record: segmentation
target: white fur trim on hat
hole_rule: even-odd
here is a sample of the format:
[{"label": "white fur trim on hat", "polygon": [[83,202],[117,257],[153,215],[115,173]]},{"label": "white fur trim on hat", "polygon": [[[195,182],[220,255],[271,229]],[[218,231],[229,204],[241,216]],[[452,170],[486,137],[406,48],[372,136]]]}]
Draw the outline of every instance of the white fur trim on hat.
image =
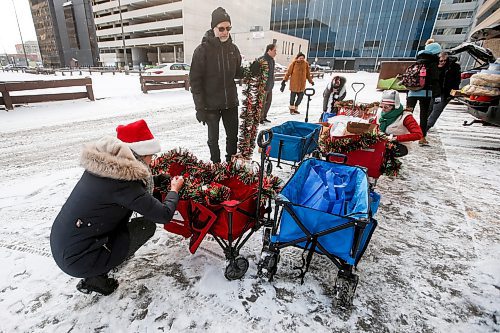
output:
[{"label": "white fur trim on hat", "polygon": [[152,155],[160,152],[161,151],[161,147],[159,141],[155,138],[148,140],[129,143],[124,143],[126,144],[137,154],[141,156]]}]

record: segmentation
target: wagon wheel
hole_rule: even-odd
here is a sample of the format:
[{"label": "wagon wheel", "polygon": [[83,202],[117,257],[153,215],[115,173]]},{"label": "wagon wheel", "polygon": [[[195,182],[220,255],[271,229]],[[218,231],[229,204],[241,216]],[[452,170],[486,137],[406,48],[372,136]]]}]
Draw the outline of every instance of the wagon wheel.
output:
[{"label": "wagon wheel", "polygon": [[348,308],[352,306],[354,295],[358,282],[358,276],[351,273],[348,275],[344,273],[339,271],[334,287],[334,304],[341,307]]},{"label": "wagon wheel", "polygon": [[272,164],[269,160],[266,166],[266,173],[267,175],[271,175],[273,169]]},{"label": "wagon wheel", "polygon": [[261,277],[266,278],[270,283],[273,279],[273,278],[277,271],[277,265],[279,261],[279,253],[273,252],[267,250],[263,250],[260,261],[257,266],[258,268],[257,275]]},{"label": "wagon wheel", "polygon": [[247,271],[249,266],[249,263],[247,259],[243,257],[239,257],[235,259],[230,261],[230,262],[226,268],[224,276],[229,280],[235,280],[239,279],[243,277]]}]

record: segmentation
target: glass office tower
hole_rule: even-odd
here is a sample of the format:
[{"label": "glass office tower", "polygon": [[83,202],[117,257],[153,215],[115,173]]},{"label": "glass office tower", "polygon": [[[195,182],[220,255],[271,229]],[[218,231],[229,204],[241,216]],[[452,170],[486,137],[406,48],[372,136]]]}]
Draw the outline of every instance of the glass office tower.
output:
[{"label": "glass office tower", "polygon": [[414,58],[418,50],[422,49],[425,42],[431,35],[439,8],[441,0],[272,0],[271,29],[277,31],[309,40],[308,59],[336,69],[375,69],[381,60]]}]

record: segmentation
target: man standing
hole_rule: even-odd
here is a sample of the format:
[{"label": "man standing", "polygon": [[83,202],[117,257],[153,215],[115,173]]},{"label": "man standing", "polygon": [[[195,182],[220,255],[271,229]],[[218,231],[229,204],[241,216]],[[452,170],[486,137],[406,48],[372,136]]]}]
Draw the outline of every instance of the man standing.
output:
[{"label": "man standing", "polygon": [[262,123],[271,121],[267,119],[267,115],[272,101],[272,90],[274,86],[274,76],[275,62],[274,58],[276,57],[277,52],[276,45],[272,44],[266,45],[266,53],[258,60],[263,60],[267,62],[269,71],[265,89],[266,93],[263,106],[261,111],[260,120],[260,124],[264,124]]},{"label": "man standing", "polygon": [[239,50],[232,42],[230,34],[231,22],[229,15],[221,6],[212,12],[211,29],[206,32],[201,43],[194,51],[189,77],[196,113],[196,119],[208,126],[208,144],[212,162],[216,163],[220,162],[219,135],[219,125],[221,117],[226,133],[226,161],[230,161],[232,156],[237,153],[238,127],[238,108],[239,104],[235,79],[242,78],[241,57]]}]

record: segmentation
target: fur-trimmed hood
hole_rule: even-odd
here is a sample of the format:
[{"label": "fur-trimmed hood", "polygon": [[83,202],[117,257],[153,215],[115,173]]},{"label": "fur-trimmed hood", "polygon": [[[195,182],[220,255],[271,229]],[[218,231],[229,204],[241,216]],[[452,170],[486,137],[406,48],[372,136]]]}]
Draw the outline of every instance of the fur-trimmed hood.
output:
[{"label": "fur-trimmed hood", "polygon": [[111,136],[107,136],[95,142],[84,145],[81,157],[80,164],[84,169],[93,174],[102,177],[114,179],[131,181],[136,180],[148,180],[151,176],[151,172],[145,164],[135,158],[134,154],[128,146],[121,141]]}]

